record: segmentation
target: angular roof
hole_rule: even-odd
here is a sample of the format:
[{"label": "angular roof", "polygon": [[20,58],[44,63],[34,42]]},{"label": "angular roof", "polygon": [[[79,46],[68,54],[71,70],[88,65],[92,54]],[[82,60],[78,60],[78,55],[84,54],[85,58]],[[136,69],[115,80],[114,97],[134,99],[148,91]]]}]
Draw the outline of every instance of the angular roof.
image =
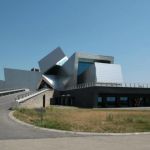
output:
[{"label": "angular roof", "polygon": [[45,73],[52,68],[57,65],[61,65],[62,64],[67,60],[68,60],[67,56],[66,56],[60,47],[58,47],[55,49],[39,61],[40,72],[41,71],[43,73]]}]

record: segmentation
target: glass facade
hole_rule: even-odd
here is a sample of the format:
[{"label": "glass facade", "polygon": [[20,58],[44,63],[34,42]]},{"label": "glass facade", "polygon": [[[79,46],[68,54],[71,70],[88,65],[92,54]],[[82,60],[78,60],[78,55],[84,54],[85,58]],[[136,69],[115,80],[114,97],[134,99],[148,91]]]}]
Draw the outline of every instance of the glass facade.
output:
[{"label": "glass facade", "polygon": [[127,107],[129,105],[128,102],[128,97],[120,97],[120,107]]},{"label": "glass facade", "polygon": [[115,102],[116,98],[117,97],[107,97],[107,102]]},{"label": "glass facade", "polygon": [[85,70],[89,68],[89,66],[93,64],[92,62],[79,62],[78,65],[78,75],[82,74]]}]

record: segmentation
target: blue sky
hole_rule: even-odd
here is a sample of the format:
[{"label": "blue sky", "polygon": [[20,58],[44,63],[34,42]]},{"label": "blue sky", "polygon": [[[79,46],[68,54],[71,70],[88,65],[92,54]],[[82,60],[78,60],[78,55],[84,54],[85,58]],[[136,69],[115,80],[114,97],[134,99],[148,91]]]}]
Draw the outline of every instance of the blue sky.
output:
[{"label": "blue sky", "polygon": [[150,8],[150,0],[0,0],[0,79],[4,79],[3,70],[4,67],[23,69],[30,69],[38,66],[38,61],[44,56],[59,45],[69,57],[74,51],[82,51],[90,53],[106,55],[113,55],[115,58],[115,63],[120,63],[122,66],[125,82],[146,82],[150,83]]}]

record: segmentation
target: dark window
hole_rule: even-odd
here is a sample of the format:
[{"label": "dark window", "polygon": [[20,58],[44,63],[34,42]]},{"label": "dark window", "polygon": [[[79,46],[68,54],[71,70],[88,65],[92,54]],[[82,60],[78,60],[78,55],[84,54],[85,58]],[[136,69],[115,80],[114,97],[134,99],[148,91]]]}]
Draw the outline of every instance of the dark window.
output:
[{"label": "dark window", "polygon": [[120,101],[128,101],[128,97],[120,97]]},{"label": "dark window", "polygon": [[79,75],[89,68],[89,66],[93,64],[92,62],[79,62],[78,65],[78,75]]},{"label": "dark window", "polygon": [[47,75],[58,75],[61,69],[61,67],[56,65],[54,66],[44,73]]},{"label": "dark window", "polygon": [[123,107],[127,107],[128,105],[128,97],[120,97],[120,106]]},{"label": "dark window", "polygon": [[116,98],[114,97],[107,97],[107,102],[115,102]]},{"label": "dark window", "polygon": [[102,97],[98,97],[97,100],[97,105],[98,107],[102,107]]},{"label": "dark window", "polygon": [[110,107],[115,107],[116,103],[116,97],[108,97],[106,98],[107,102],[107,106]]}]

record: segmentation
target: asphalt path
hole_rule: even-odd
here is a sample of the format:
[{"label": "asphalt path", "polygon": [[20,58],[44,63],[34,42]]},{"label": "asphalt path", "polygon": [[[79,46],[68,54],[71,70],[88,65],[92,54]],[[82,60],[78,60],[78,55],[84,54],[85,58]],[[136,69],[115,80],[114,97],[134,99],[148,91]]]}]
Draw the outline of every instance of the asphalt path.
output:
[{"label": "asphalt path", "polygon": [[61,133],[52,131],[48,131],[42,130],[24,125],[16,122],[9,118],[9,112],[10,112],[9,108],[13,106],[15,103],[14,99],[19,93],[15,94],[2,97],[0,97],[0,150],[17,150],[15,149],[24,150],[42,150],[40,149],[48,150],[50,149],[57,150],[59,149],[64,150],[68,149],[73,150],[77,150],[75,149],[82,150],[100,150],[98,149],[105,150],[121,150],[119,149],[126,150],[150,150],[150,134],[144,135],[145,134],[133,135],[121,135],[113,136],[109,135],[105,136],[82,136],[66,133]]},{"label": "asphalt path", "polygon": [[77,136],[77,135],[69,133],[63,133],[52,131],[48,131],[40,130],[35,128],[20,124],[12,120],[9,116],[10,108],[15,105],[15,98],[16,96],[21,94],[25,92],[23,92],[21,93],[13,94],[1,97],[0,98],[0,140],[9,139],[30,139],[49,138],[66,137],[72,137]]},{"label": "asphalt path", "polygon": [[150,136],[148,135],[132,135],[128,136],[98,136],[78,137],[70,137],[58,138],[38,139],[30,139],[12,140],[0,140],[0,149],[3,150],[150,150]]}]

